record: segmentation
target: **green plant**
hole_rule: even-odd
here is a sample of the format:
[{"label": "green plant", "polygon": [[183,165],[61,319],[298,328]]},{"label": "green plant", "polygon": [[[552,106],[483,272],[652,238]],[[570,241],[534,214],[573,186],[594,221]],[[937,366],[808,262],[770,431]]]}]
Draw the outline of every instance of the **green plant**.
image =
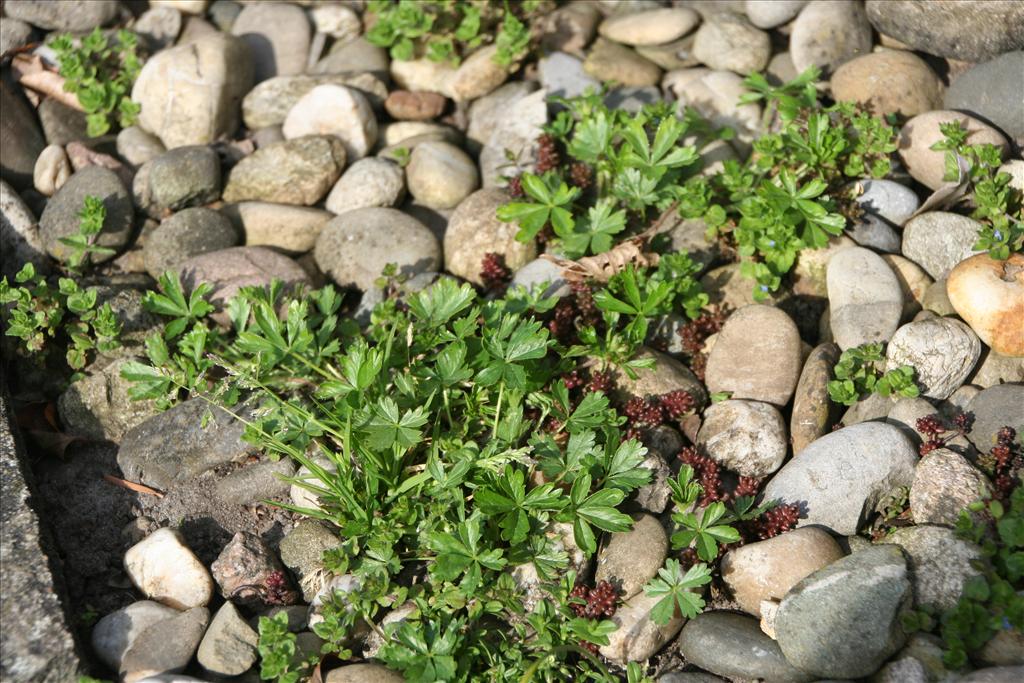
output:
[{"label": "green plant", "polygon": [[57,346],[66,348],[65,359],[72,370],[82,370],[94,351],[109,352],[118,347],[121,325],[108,302],[97,307],[99,291],[94,288],[82,289],[73,279],[60,277],[56,289],[36,272],[32,263],[26,263],[16,275],[14,285],[9,284],[6,277],[0,280],[0,304],[14,304],[4,310],[5,335],[21,339],[20,351],[42,363],[54,346],[51,342],[58,341]]},{"label": "green plant", "polygon": [[449,62],[456,65],[473,50],[493,40],[497,48],[492,60],[506,68],[524,55],[530,43],[530,32],[525,20],[536,12],[541,3],[537,0],[504,5],[483,0],[371,0],[368,9],[377,20],[366,33],[366,39],[375,45],[389,48],[392,59],[409,60],[422,55],[436,62]]},{"label": "green plant", "polygon": [[[520,227],[517,237],[520,241],[531,241],[549,224],[560,251],[570,258],[603,253],[612,248],[616,238],[627,234],[646,221],[652,208],[661,213],[672,204],[680,180],[696,168],[698,157],[695,146],[682,144],[685,137],[701,127],[692,115],[679,119],[668,104],[646,105],[636,116],[608,108],[597,93],[559,101],[566,107],[548,127],[536,173],[523,173],[518,180],[525,197],[499,208],[498,217],[504,221],[517,223]],[[563,163],[556,149],[559,144],[567,154]],[[585,192],[592,182],[594,190]]]},{"label": "green plant", "polygon": [[304,660],[297,648],[297,636],[288,630],[288,617],[287,612],[281,611],[271,617],[261,616],[258,623],[259,640],[257,648],[260,658],[260,678],[278,683],[296,683],[307,678],[308,674],[319,659],[318,653],[314,653]]},{"label": "green plant", "polygon": [[973,250],[987,250],[993,259],[1005,260],[1013,253],[1020,252],[1024,247],[1024,213],[1021,191],[1011,186],[1011,174],[999,170],[1002,161],[1000,148],[992,144],[971,145],[967,143],[968,132],[960,121],[939,124],[944,139],[934,144],[931,149],[945,152],[945,181],[964,185],[965,195],[973,199],[973,209],[969,215],[982,224]]},{"label": "green plant", "polygon": [[114,119],[123,127],[133,125],[141,107],[130,99],[131,88],[141,68],[141,64],[136,53],[137,39],[135,33],[120,29],[112,43],[98,27],[89,34],[77,40],[68,34],[58,35],[50,44],[58,59],[60,73],[65,79],[64,90],[75,94],[87,116],[87,133],[94,138],[110,131],[111,123]]},{"label": "green plant", "polygon": [[883,343],[867,343],[843,352],[833,371],[835,379],[827,383],[830,399],[838,404],[852,406],[868,394],[877,393],[883,396],[899,395],[906,397],[915,397],[919,395],[919,390],[914,380],[916,372],[912,366],[901,366],[883,373],[878,369],[884,364]]},{"label": "green plant", "polygon": [[681,215],[706,221],[709,235],[733,241],[742,260],[741,273],[755,280],[754,297],[761,301],[779,288],[802,250],[821,248],[846,227],[846,218],[857,213],[849,185],[851,179],[866,177],[882,178],[891,172],[891,158],[897,147],[894,127],[850,103],[839,103],[825,108],[819,103],[813,82],[818,77],[816,70],[809,70],[790,83],[773,88],[761,75],[751,75],[744,83],[753,91],[742,98],[740,102],[766,102],[765,123],[778,114],[778,131],[762,135],[753,141],[753,153],[747,162],[725,161],[721,173],[689,179],[677,194]]},{"label": "green plant", "polygon": [[978,651],[999,632],[1012,630],[1019,634],[1024,630],[1024,598],[1019,591],[1024,574],[1024,489],[1018,485],[1010,495],[1007,506],[996,500],[973,503],[961,513],[956,529],[959,536],[980,546],[982,559],[974,566],[980,573],[964,582],[962,596],[957,605],[941,615],[940,627],[945,646],[944,661],[952,668],[960,668],[966,664],[970,655]]},{"label": "green plant", "polygon": [[106,208],[102,200],[94,196],[87,195],[84,199],[82,208],[78,215],[80,223],[78,232],[68,237],[59,238],[60,243],[67,247],[69,252],[63,259],[66,267],[72,274],[80,274],[83,268],[90,264],[93,255],[100,256],[113,255],[115,250],[97,245],[96,242],[103,229],[106,218]]},{"label": "green plant", "polygon": [[711,581],[711,570],[703,563],[693,565],[684,573],[678,560],[670,558],[666,560],[665,566],[658,570],[658,577],[648,582],[644,587],[644,593],[650,597],[661,598],[651,611],[651,619],[658,624],[667,624],[677,613],[688,619],[693,618],[702,611],[705,603],[700,594],[693,591]]}]

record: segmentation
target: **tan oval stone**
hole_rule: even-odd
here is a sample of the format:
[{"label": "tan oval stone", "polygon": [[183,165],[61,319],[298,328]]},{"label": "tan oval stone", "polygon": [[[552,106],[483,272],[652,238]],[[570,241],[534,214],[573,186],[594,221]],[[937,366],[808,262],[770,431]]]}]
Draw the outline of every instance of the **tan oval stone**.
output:
[{"label": "tan oval stone", "polygon": [[621,598],[627,599],[641,592],[643,585],[656,576],[658,569],[662,567],[668,551],[668,537],[663,527],[656,517],[645,514],[634,515],[633,528],[628,531],[612,533],[606,545],[598,552],[595,576],[597,582],[606,580],[619,585]]},{"label": "tan oval stone", "polygon": [[803,527],[760,542],[745,545],[727,552],[721,561],[722,577],[741,607],[752,615],[761,616],[761,602],[765,600],[781,600],[794,585],[807,576],[843,557],[842,549],[829,533],[816,527]]},{"label": "tan oval stone", "polygon": [[909,172],[915,179],[933,190],[938,189],[943,183],[945,152],[932,150],[931,146],[945,139],[939,128],[940,124],[958,121],[968,130],[967,140],[969,144],[993,144],[1001,148],[1004,158],[1008,151],[1008,144],[1004,136],[992,127],[966,114],[954,111],[943,110],[927,111],[914,117],[905,123],[900,134],[899,153]]},{"label": "tan oval stone", "polygon": [[946,287],[949,300],[957,313],[994,352],[1003,356],[1017,357],[1024,356],[1024,254],[1013,254],[1005,261],[995,260],[985,253],[972,256],[962,261],[950,272]]},{"label": "tan oval stone", "polygon": [[832,92],[836,100],[851,101],[868,105],[874,114],[879,116],[897,113],[907,116],[913,116],[942,107],[943,88],[940,80],[924,60],[910,52],[895,50],[887,51],[860,56],[840,66],[831,79]]},{"label": "tan oval stone", "polygon": [[911,318],[922,309],[925,294],[934,281],[919,265],[904,257],[896,254],[880,254],[881,258],[888,264],[896,276],[903,294],[903,305],[902,320],[907,320]]},{"label": "tan oval stone", "polygon": [[731,392],[731,398],[763,401],[781,407],[787,404],[795,389],[802,364],[801,343],[798,329],[790,317],[780,309],[763,305],[751,305],[738,310],[728,318],[708,358],[705,376],[708,391],[714,393],[724,391]]},{"label": "tan oval stone", "polygon": [[537,254],[536,242],[532,240],[527,243],[518,242],[515,238],[518,228],[515,224],[500,221],[496,215],[497,208],[509,201],[509,195],[503,189],[490,188],[477,191],[467,197],[457,206],[444,233],[444,264],[447,271],[478,285],[483,284],[480,274],[483,257],[490,251],[504,256],[506,266],[514,272],[535,258]]},{"label": "tan oval stone", "polygon": [[706,402],[706,393],[700,382],[689,368],[668,355],[646,348],[641,348],[636,355],[636,359],[653,359],[654,367],[637,369],[635,379],[630,377],[618,367],[610,368],[615,388],[616,398],[623,401],[635,396],[646,398],[658,396],[677,390],[688,391],[696,401],[698,409]]}]

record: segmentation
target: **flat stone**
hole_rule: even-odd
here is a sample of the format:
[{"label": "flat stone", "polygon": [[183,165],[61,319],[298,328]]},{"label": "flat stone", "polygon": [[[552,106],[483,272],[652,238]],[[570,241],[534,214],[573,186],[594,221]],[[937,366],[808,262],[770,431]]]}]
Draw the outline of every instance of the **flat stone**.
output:
[{"label": "flat stone", "polygon": [[902,160],[911,176],[932,190],[937,190],[945,183],[943,179],[945,172],[945,152],[932,149],[934,144],[944,140],[940,128],[941,124],[959,122],[967,131],[967,144],[993,144],[1000,147],[1004,159],[1008,151],[1008,143],[1003,135],[987,124],[967,114],[945,110],[936,110],[919,114],[906,122],[901,129],[898,152]]},{"label": "flat stone", "polygon": [[802,364],[800,336],[795,323],[781,310],[770,306],[755,304],[737,310],[726,321],[708,358],[705,376],[709,393],[731,392],[731,398],[762,401],[781,407],[788,403],[794,392]]},{"label": "flat stone", "polygon": [[[224,463],[240,459],[253,448],[241,440],[245,426],[226,411],[209,403],[201,398],[194,398],[179,404],[140,423],[125,434],[118,452],[118,463],[125,477],[161,489],[168,489],[173,482],[191,477]],[[211,417],[204,426],[204,417],[208,412]],[[166,434],[175,434],[175,439],[167,440]]]},{"label": "flat stone", "polygon": [[902,314],[903,298],[898,280],[890,268],[877,254],[861,247],[852,247],[837,252],[827,264],[827,283],[829,299],[831,328],[836,342],[843,351],[862,344],[889,340],[895,332]]},{"label": "flat stone", "polygon": [[915,479],[910,489],[909,503],[916,524],[937,524],[953,527],[957,522],[961,513],[968,505],[991,495],[992,487],[986,476],[967,461],[963,456],[944,447],[925,455],[917,466]]},{"label": "flat stone", "polygon": [[601,548],[597,556],[595,581],[609,581],[620,587],[620,597],[625,600],[640,593],[644,584],[656,576],[659,569],[663,566],[668,550],[668,538],[664,528],[655,516],[644,514],[633,516],[633,528],[628,531],[611,533],[607,544]]},{"label": "flat stone", "polygon": [[158,413],[154,401],[135,401],[129,395],[132,386],[120,373],[130,358],[120,358],[100,368],[94,368],[82,379],[70,385],[57,399],[57,408],[62,422],[69,433],[97,440],[121,441],[128,431]]},{"label": "flat stone", "polygon": [[185,145],[208,144],[223,136],[231,136],[237,128],[239,117],[239,104],[243,95],[253,87],[253,67],[248,48],[240,39],[217,32],[157,53],[145,63],[132,89],[132,100],[141,106],[137,125],[146,131],[157,135],[168,149]]},{"label": "flat stone", "polygon": [[1024,101],[1018,87],[1020,73],[1024,72],[1024,51],[1019,50],[1000,55],[989,61],[976,65],[953,81],[945,96],[944,104],[946,109],[965,111],[994,124],[1011,137],[1019,141],[1024,138]]},{"label": "flat stone", "polygon": [[346,162],[347,156],[343,142],[332,136],[310,135],[268,145],[241,160],[230,172],[223,196],[225,202],[238,202],[250,200],[309,206],[319,202],[339,178]]},{"label": "flat stone", "polygon": [[191,660],[209,623],[209,611],[203,607],[196,607],[183,612],[176,616],[156,623],[143,631],[135,640],[123,657],[120,671],[121,677],[126,683],[134,683],[156,675],[181,672]]},{"label": "flat stone", "polygon": [[753,25],[763,29],[774,28],[785,24],[795,18],[808,0],[746,0],[744,6],[746,14]]},{"label": "flat stone", "polygon": [[1002,428],[1008,426],[1016,430],[1019,438],[1024,432],[1024,384],[1004,384],[990,387],[979,393],[968,405],[968,411],[974,414],[974,423],[968,438],[980,452],[988,452],[997,442],[997,435]]},{"label": "flat stone", "polygon": [[609,635],[609,644],[600,647],[599,651],[601,655],[621,665],[631,661],[643,661],[654,655],[679,632],[686,620],[680,616],[675,616],[663,625],[656,624],[651,617],[651,611],[662,598],[648,596],[642,593],[634,596],[618,607],[611,620],[618,625],[618,629]]},{"label": "flat stone", "polygon": [[797,71],[802,72],[812,65],[821,68],[825,74],[835,71],[838,67],[856,57],[870,52],[872,43],[871,28],[866,12],[861,4],[844,2],[840,0],[812,0],[800,12],[793,24],[790,36],[790,53]]},{"label": "flat stone", "polygon": [[600,37],[593,45],[584,62],[584,69],[586,73],[603,81],[614,81],[622,85],[639,87],[657,85],[661,77],[661,69],[655,64],[644,58],[629,48]]},{"label": "flat stone", "polygon": [[831,416],[832,410],[828,392],[828,383],[833,377],[833,369],[840,356],[840,350],[834,343],[829,342],[819,345],[813,349],[805,362],[795,391],[790,426],[790,434],[794,455],[798,454],[808,445],[828,432],[831,426]]},{"label": "flat stone", "polygon": [[230,220],[238,233],[244,236],[244,243],[248,246],[258,246],[269,247],[291,254],[301,254],[311,250],[323,228],[333,216],[331,212],[316,208],[266,202],[248,201],[224,206],[222,211]]},{"label": "flat stone", "polygon": [[372,207],[347,212],[334,218],[326,224],[317,240],[314,255],[319,268],[341,286],[358,288],[364,291],[371,290],[389,262],[397,264],[400,273],[410,275],[437,270],[441,262],[440,244],[428,228],[412,217],[395,209]]},{"label": "flat stone", "polygon": [[781,602],[775,622],[777,641],[787,661],[801,670],[821,678],[857,678],[870,675],[904,644],[906,637],[901,625],[901,616],[912,604],[912,592],[905,559],[898,547],[882,545],[856,552],[810,575],[795,586]]},{"label": "flat stone", "polygon": [[46,252],[37,221],[31,210],[10,185],[0,179],[0,277],[7,277],[10,282],[26,263],[32,262],[38,274],[47,274],[50,270],[51,262]]},{"label": "flat stone", "polygon": [[447,102],[445,97],[437,93],[397,90],[390,93],[384,103],[386,111],[396,120],[409,120],[418,121],[431,120],[439,116],[443,111]]},{"label": "flat stone", "polygon": [[497,208],[510,200],[507,192],[496,188],[477,190],[463,200],[455,209],[444,235],[444,266],[446,271],[478,285],[484,285],[480,274],[484,256],[489,253],[496,253],[504,257],[506,266],[512,270],[520,268],[538,255],[535,240],[524,243],[515,239],[518,229],[517,224],[500,221],[496,215]]},{"label": "flat stone", "polygon": [[111,669],[116,671],[120,669],[123,656],[132,645],[137,637],[150,626],[158,622],[177,616],[180,612],[174,608],[149,600],[135,602],[103,617],[92,628],[91,643],[93,650],[102,662]]},{"label": "flat stone", "polygon": [[701,668],[731,679],[756,679],[781,683],[808,683],[816,678],[797,669],[787,662],[778,644],[762,632],[756,619],[745,615],[722,611],[710,611],[700,614],[685,625],[677,641],[681,652],[688,662]]},{"label": "flat stone", "polygon": [[245,41],[251,54],[254,72],[254,82],[258,83],[268,78],[302,73],[305,69],[311,36],[310,22],[302,8],[292,4],[273,2],[246,4],[233,23],[231,32]]},{"label": "flat stone", "polygon": [[795,504],[802,510],[798,526],[820,525],[837,534],[853,535],[881,501],[899,486],[911,486],[918,457],[910,440],[896,427],[884,423],[868,422],[850,426],[823,436],[805,448],[799,456],[789,461],[769,482],[763,492],[763,500]]},{"label": "flat stone", "polygon": [[865,104],[877,117],[897,113],[908,117],[941,108],[944,87],[938,77],[925,61],[911,52],[899,50],[887,50],[857,57],[838,67],[831,80],[832,91],[835,99]]},{"label": "flat stone", "polygon": [[692,51],[694,58],[713,69],[720,70],[730,70],[742,75],[763,70],[767,66],[771,53],[770,39],[768,34],[752,25],[744,16],[727,12],[721,12],[707,19],[696,32]]},{"label": "flat stone", "polygon": [[289,112],[299,100],[314,88],[321,85],[339,85],[358,90],[374,109],[380,108],[388,93],[387,88],[379,78],[369,73],[361,72],[345,72],[336,74],[303,75],[285,76],[269,79],[258,84],[247,93],[242,102],[242,115],[246,126],[251,130],[255,130],[283,124]]},{"label": "flat stone", "polygon": [[[116,250],[126,247],[131,237],[134,215],[131,197],[123,183],[113,171],[97,166],[89,166],[73,174],[47,204],[40,218],[39,230],[47,252],[56,259],[64,262],[70,255],[69,248],[59,241],[78,233],[80,224],[79,214],[82,210],[86,196],[93,196],[101,199],[106,210],[106,218],[101,232],[95,239],[95,244]],[[114,255],[93,255],[89,257],[95,263],[110,260]]]},{"label": "flat stone", "polygon": [[406,679],[399,673],[391,670],[381,664],[371,663],[361,663],[359,664],[349,664],[332,670],[326,675],[325,683],[401,683]]},{"label": "flat stone", "polygon": [[614,387],[613,392],[615,399],[623,403],[633,396],[644,398],[655,398],[674,391],[685,391],[692,396],[698,410],[708,402],[707,393],[702,384],[688,367],[670,356],[642,346],[635,355],[636,359],[653,361],[652,367],[635,369],[636,378],[632,378],[615,365],[606,369],[611,372]]},{"label": "flat stone", "polygon": [[918,215],[907,223],[904,229],[902,251],[905,256],[920,265],[935,279],[946,278],[957,264],[976,253],[974,246],[982,226],[979,222],[962,215],[947,212],[933,211]]},{"label": "flat stone", "polygon": [[604,20],[598,28],[600,35],[612,41],[627,45],[657,45],[671,42],[686,34],[699,23],[700,19],[696,12],[687,8],[665,8],[614,15]]}]

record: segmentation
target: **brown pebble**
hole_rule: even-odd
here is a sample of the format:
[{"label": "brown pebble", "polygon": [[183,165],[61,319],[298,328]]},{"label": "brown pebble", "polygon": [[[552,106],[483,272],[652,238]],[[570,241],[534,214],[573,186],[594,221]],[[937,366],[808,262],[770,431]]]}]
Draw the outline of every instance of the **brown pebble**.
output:
[{"label": "brown pebble", "polygon": [[385,101],[385,109],[395,120],[424,121],[434,119],[443,112],[447,100],[443,95],[432,92],[416,92],[401,90],[397,90],[390,93]]}]

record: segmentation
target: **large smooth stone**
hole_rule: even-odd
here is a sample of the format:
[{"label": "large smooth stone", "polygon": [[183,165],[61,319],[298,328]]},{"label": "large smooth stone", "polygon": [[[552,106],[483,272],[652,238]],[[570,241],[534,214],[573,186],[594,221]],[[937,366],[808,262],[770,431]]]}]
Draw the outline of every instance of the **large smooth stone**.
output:
[{"label": "large smooth stone", "polygon": [[951,609],[959,603],[965,581],[981,573],[971,565],[981,560],[981,551],[979,547],[958,537],[954,530],[939,526],[918,525],[896,529],[883,540],[901,547],[906,552],[915,599],[914,603],[917,607],[930,606],[942,611]]},{"label": "large smooth stone", "polygon": [[1016,51],[1001,55],[987,62],[978,65],[954,79],[945,95],[943,108],[964,111],[994,124],[1019,142],[1024,138],[1024,96],[1020,87],[1020,74],[1024,72],[1024,51]]},{"label": "large smooth stone", "polygon": [[347,212],[334,218],[323,227],[314,249],[314,257],[321,270],[341,286],[358,288],[364,291],[371,290],[389,262],[397,264],[399,273],[410,276],[439,269],[441,261],[440,245],[431,231],[418,220],[400,211],[389,208],[370,207]]},{"label": "large smooth stone", "polygon": [[679,632],[686,620],[677,614],[664,625],[656,624],[651,617],[651,612],[656,604],[660,601],[661,597],[650,597],[643,593],[639,593],[620,605],[611,619],[619,628],[609,635],[609,644],[600,647],[599,651],[601,655],[621,665],[631,661],[643,661],[655,654]]},{"label": "large smooth stone", "polygon": [[464,199],[455,209],[444,235],[444,266],[448,272],[478,285],[483,285],[481,274],[483,258],[489,253],[496,253],[504,257],[506,266],[514,271],[523,266],[537,256],[537,249],[535,240],[524,243],[514,239],[519,229],[515,223],[507,223],[499,220],[496,215],[497,209],[509,201],[509,194],[502,189],[490,188],[476,191]]},{"label": "large smooth stone", "polygon": [[251,53],[254,72],[254,81],[258,83],[272,77],[299,74],[305,70],[311,35],[310,22],[302,8],[292,4],[277,2],[263,2],[246,4],[233,23],[231,32],[245,41]]},{"label": "large smooth stone", "polygon": [[633,528],[628,531],[612,533],[608,541],[597,555],[595,581],[610,581],[620,586],[622,599],[627,599],[641,592],[642,586],[655,577],[664,563],[668,550],[668,538],[664,528],[655,516],[642,514],[634,517]]},{"label": "large smooth stone", "polygon": [[113,670],[118,670],[125,652],[129,649],[136,638],[147,628],[156,623],[178,615],[178,610],[150,600],[142,600],[110,613],[101,618],[92,629],[91,642],[94,651],[103,663]]},{"label": "large smooth stone", "polygon": [[242,159],[230,172],[223,194],[225,202],[258,201],[310,206],[320,201],[337,181],[346,163],[347,155],[343,142],[335,136],[310,135],[271,144]]},{"label": "large smooth stone", "polygon": [[207,144],[223,136],[231,136],[238,127],[240,99],[251,89],[253,82],[253,68],[248,48],[240,39],[220,33],[201,37],[189,43],[161,51],[149,59],[143,67],[132,89],[132,100],[142,105],[137,124],[146,131],[157,135],[168,149],[186,145]]},{"label": "large smooth stone", "polygon": [[787,661],[802,670],[821,678],[853,679],[870,675],[903,645],[906,639],[901,622],[902,615],[912,604],[912,591],[905,560],[899,547],[881,545],[856,552],[808,576],[794,587],[781,602],[775,621],[777,641]]},{"label": "large smooth stone", "polygon": [[827,74],[846,62],[871,50],[871,26],[862,4],[840,0],[812,0],[800,12],[793,24],[790,36],[790,53],[797,71],[802,72],[813,64]]},{"label": "large smooth stone", "polygon": [[980,4],[971,2],[935,2],[927,0],[867,0],[866,7],[868,18],[878,31],[899,41],[916,50],[943,57],[972,62],[983,61],[1008,51],[1024,47],[1024,6],[1012,0]]},{"label": "large smooth stone", "polygon": [[911,486],[918,457],[912,442],[895,426],[874,422],[866,422],[847,427],[824,436],[807,446],[799,456],[789,461],[769,482],[763,492],[763,500],[794,504],[800,508],[801,516],[797,526],[820,525],[838,534],[853,535],[880,502],[899,486]]},{"label": "large smooth stone", "polygon": [[831,330],[836,342],[842,350],[872,342],[887,341],[897,329],[903,310],[903,295],[896,276],[882,258],[870,250],[858,246],[838,251],[828,263],[826,277],[829,300]]},{"label": "large smooth stone", "polygon": [[714,393],[724,391],[731,392],[731,398],[756,400],[782,407],[788,403],[795,388],[802,364],[801,345],[798,329],[790,317],[780,309],[764,305],[756,304],[740,308],[727,319],[709,356],[705,374],[708,391]]},{"label": "large smooth stone", "polygon": [[618,43],[634,46],[647,45],[658,45],[670,42],[684,35],[700,22],[700,17],[693,9],[681,8],[655,9],[632,13],[623,13],[611,16],[603,21],[598,28],[600,35]]},{"label": "large smooth stone", "polygon": [[910,52],[895,50],[888,50],[858,57],[840,66],[835,72],[831,80],[832,93],[836,100],[851,101],[867,105],[876,117],[899,113],[906,117],[941,108],[943,87],[941,81],[924,60]]},{"label": "large smooth stone", "polygon": [[[48,202],[39,220],[39,231],[48,254],[61,261],[66,261],[71,251],[60,240],[78,233],[80,228],[79,214],[82,210],[86,195],[101,199],[106,210],[106,216],[101,233],[95,238],[95,244],[115,250],[125,247],[130,241],[134,218],[134,211],[130,195],[117,175],[111,170],[98,166],[89,166],[75,173]],[[114,255],[93,255],[87,258],[93,262],[103,262],[112,259]]]}]

